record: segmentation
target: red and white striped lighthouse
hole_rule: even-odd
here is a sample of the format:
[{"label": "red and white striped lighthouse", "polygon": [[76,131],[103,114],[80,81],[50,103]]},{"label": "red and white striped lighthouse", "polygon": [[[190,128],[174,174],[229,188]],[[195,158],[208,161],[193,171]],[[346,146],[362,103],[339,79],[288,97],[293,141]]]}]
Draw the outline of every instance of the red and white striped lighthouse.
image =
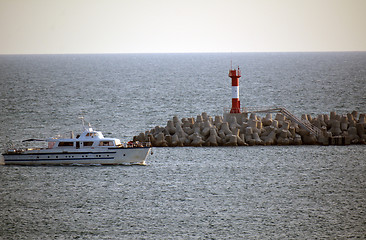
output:
[{"label": "red and white striped lighthouse", "polygon": [[239,79],[241,76],[241,72],[239,68],[239,66],[237,70],[233,69],[229,70],[229,76],[232,80],[232,109],[231,107],[230,113],[238,113],[242,112],[240,110],[239,89]]}]

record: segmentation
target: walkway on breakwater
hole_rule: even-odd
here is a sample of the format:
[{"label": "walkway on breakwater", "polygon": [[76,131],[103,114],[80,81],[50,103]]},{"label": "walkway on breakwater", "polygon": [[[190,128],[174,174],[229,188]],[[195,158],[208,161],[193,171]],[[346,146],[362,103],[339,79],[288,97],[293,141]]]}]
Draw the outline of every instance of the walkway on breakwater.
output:
[{"label": "walkway on breakwater", "polygon": [[165,127],[157,126],[150,130],[141,133],[133,138],[133,141],[150,142],[155,147],[174,147],[193,146],[197,147],[206,146],[238,146],[271,145],[300,145],[304,144],[311,145],[315,144],[324,145],[335,145],[366,144],[366,113],[359,114],[355,111],[341,115],[336,114],[336,112],[330,112],[330,115],[326,114],[320,114],[314,118],[310,115],[304,114],[299,118],[283,107],[260,108],[256,107],[254,108],[245,108],[239,113],[231,113],[225,110],[223,116],[219,116],[211,117],[205,112],[199,115],[195,118],[192,117],[179,119],[176,115],[169,121]]},{"label": "walkway on breakwater", "polygon": [[263,108],[244,108],[243,111],[245,113],[272,113],[279,112],[283,114],[284,116],[293,122],[297,123],[298,125],[312,133],[318,137],[322,134],[320,129],[309,122],[306,118],[300,119],[293,115],[290,111],[283,107],[277,107],[267,108],[261,107]]}]

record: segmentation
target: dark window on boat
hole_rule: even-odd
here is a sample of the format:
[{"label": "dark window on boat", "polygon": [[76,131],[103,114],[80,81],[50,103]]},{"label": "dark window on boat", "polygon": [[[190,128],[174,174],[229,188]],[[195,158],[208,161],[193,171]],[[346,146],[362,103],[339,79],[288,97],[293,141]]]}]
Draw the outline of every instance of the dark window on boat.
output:
[{"label": "dark window on boat", "polygon": [[83,142],[83,145],[86,146],[92,146],[93,144],[93,142]]},{"label": "dark window on boat", "polygon": [[100,146],[113,146],[113,142],[111,141],[101,141],[99,145]]},{"label": "dark window on boat", "polygon": [[71,146],[72,147],[73,146],[73,142],[59,142],[58,146]]}]

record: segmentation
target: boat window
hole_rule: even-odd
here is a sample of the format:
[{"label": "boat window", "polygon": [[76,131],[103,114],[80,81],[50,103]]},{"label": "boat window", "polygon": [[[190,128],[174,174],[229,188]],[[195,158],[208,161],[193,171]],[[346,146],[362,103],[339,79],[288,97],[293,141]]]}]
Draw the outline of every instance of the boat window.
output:
[{"label": "boat window", "polygon": [[73,142],[59,142],[58,146],[60,147],[61,146],[71,146],[72,147],[73,146]]},{"label": "boat window", "polygon": [[93,142],[83,142],[83,145],[86,146],[92,146],[93,144]]},{"label": "boat window", "polygon": [[54,147],[55,143],[56,142],[48,142],[48,148],[51,149]]},{"label": "boat window", "polygon": [[86,135],[87,137],[92,136],[90,137],[98,136],[98,133],[94,132],[90,132],[92,133],[87,133]]},{"label": "boat window", "polygon": [[114,146],[112,141],[101,141],[99,145],[100,146]]}]

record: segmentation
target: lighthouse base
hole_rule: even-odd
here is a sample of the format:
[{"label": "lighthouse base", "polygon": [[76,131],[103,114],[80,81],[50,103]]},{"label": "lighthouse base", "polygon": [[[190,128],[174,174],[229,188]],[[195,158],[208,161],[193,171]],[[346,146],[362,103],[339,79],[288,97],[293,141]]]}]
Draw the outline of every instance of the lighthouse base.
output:
[{"label": "lighthouse base", "polygon": [[240,108],[232,108],[230,111],[230,113],[241,113]]},{"label": "lighthouse base", "polygon": [[238,124],[242,125],[248,118],[248,113],[238,113],[224,112],[223,117],[224,121],[228,121],[227,122],[233,117],[237,118],[236,119]]}]

